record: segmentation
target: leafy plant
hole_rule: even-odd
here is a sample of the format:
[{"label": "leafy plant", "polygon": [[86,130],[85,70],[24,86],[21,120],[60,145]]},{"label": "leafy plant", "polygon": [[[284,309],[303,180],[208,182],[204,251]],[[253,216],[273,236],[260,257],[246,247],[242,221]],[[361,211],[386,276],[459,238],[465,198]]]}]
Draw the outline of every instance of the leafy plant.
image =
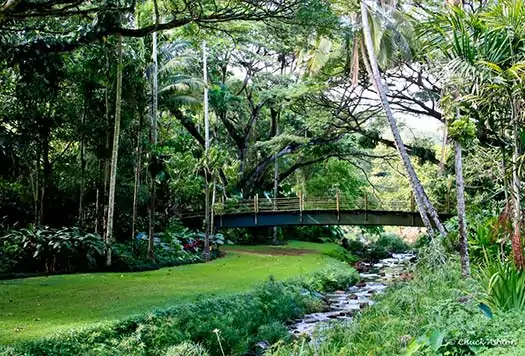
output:
[{"label": "leafy plant", "polygon": [[484,293],[483,302],[492,308],[503,311],[514,311],[521,312],[525,311],[525,272],[517,269],[515,265],[511,261],[498,259],[490,259],[487,253],[485,262],[479,269],[477,278]]},{"label": "leafy plant", "polygon": [[169,347],[165,352],[163,356],[209,356],[209,354],[205,347],[199,344],[190,341],[186,341],[178,345]]},{"label": "leafy plant", "polygon": [[82,233],[78,228],[67,228],[57,229],[44,226],[39,227],[33,227],[16,230],[12,230],[0,238],[0,244],[3,252],[0,258],[10,260],[11,264],[5,272],[44,272],[48,273],[69,272],[80,270],[91,270],[96,268],[103,253],[104,244],[102,238],[98,235],[90,233]]}]

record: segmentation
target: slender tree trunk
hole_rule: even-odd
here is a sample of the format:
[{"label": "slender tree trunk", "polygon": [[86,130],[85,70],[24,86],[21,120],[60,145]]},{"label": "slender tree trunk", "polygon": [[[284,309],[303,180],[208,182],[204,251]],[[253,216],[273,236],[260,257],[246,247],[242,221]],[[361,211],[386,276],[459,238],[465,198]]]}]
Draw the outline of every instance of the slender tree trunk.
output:
[{"label": "slender tree trunk", "polygon": [[[154,151],[158,141],[158,121],[157,123],[158,115],[158,66],[157,43],[157,33],[153,31],[152,38],[153,79],[152,92],[152,147]],[[151,182],[150,207],[149,212],[148,246],[148,259],[154,260],[155,257],[154,252],[154,236],[155,224],[156,202],[156,180],[152,173]],[[157,159],[152,154],[150,159]]]},{"label": "slender tree trunk", "polygon": [[206,183],[205,192],[205,235],[203,256],[205,261],[210,261],[210,239],[211,217],[210,210],[211,212],[210,201],[210,171],[208,165],[208,159],[210,143],[209,111],[208,108],[208,86],[207,63],[207,53],[206,44],[204,41],[202,45],[203,57],[203,68],[204,90],[204,110],[205,132],[205,158],[206,162],[205,173],[205,185]]},{"label": "slender tree trunk", "polygon": [[104,160],[104,176],[102,198],[103,203],[102,216],[102,223],[101,230],[104,241],[107,241],[107,229],[108,207],[109,191],[108,191],[110,176],[110,158],[108,154],[110,149],[110,115],[109,100],[110,78],[110,64],[108,50],[107,48],[106,53],[106,62],[107,82],[105,90],[105,111],[106,125],[107,129],[106,134],[105,155]]},{"label": "slender tree trunk", "polygon": [[94,233],[97,234],[98,232],[99,214],[99,189],[97,186],[96,190],[95,207],[95,214],[94,229]]},{"label": "slender tree trunk", "polygon": [[113,239],[113,228],[114,218],[116,178],[117,174],[120,127],[122,92],[122,74],[123,68],[122,59],[123,55],[122,42],[122,37],[119,33],[117,37],[118,62],[117,67],[116,90],[115,115],[114,129],[110,176],[107,223],[106,232],[105,248],[106,252],[106,266],[110,266],[112,261],[111,246]]},{"label": "slender tree trunk", "polygon": [[513,156],[513,163],[512,172],[513,182],[512,186],[513,190],[513,200],[514,204],[513,211],[513,222],[512,249],[515,263],[517,268],[521,270],[524,268],[524,258],[521,237],[521,204],[520,200],[521,186],[521,181],[519,175],[519,155],[520,149],[519,140],[520,142],[519,133],[519,104],[517,100],[513,100],[513,141],[514,145]]},{"label": "slender tree trunk", "polygon": [[[277,153],[275,154],[274,167],[274,211],[278,210],[277,209],[278,188],[279,184],[279,163]],[[275,114],[275,134],[276,138],[280,134],[279,127],[279,114]],[[277,245],[278,235],[278,227],[274,225],[273,230],[273,243]]]},{"label": "slender tree trunk", "polygon": [[[368,11],[365,3],[361,0],[361,7],[362,23],[366,49],[367,49],[374,83],[382,104],[393,135],[396,146],[399,154],[408,176],[414,195],[415,200],[423,222],[427,228],[429,234],[433,235],[433,228],[430,222],[427,212],[432,215],[428,207],[432,207],[426,196],[412,165],[393,115],[381,78],[372,40],[368,18]],[[434,217],[434,221],[440,232],[444,230],[440,221]]]},{"label": "slender tree trunk", "polygon": [[462,147],[460,142],[456,140],[454,143],[455,151],[455,164],[456,180],[457,202],[459,233],[460,253],[461,267],[463,276],[466,277],[470,276],[470,265],[468,249],[467,224],[465,206],[464,186],[462,160]]},{"label": "slender tree trunk", "polygon": [[443,134],[440,163],[439,166],[441,175],[442,174],[444,174],[445,170],[445,164],[446,154],[447,142],[448,130],[448,126],[446,122],[444,123]]},{"label": "slender tree trunk", "polygon": [[143,115],[142,110],[139,114],[139,122],[137,135],[136,154],[136,162],[134,184],[133,200],[132,223],[132,232],[131,241],[134,241],[136,234],[137,207],[138,203],[138,194],[140,187],[140,181],[141,159],[142,152],[141,147],[141,139],[142,131]]},{"label": "slender tree trunk", "polygon": [[34,183],[32,184],[33,188],[34,211],[34,223],[36,226],[40,225],[39,201],[40,193],[39,181],[40,177],[39,173],[40,169],[40,149],[38,149],[37,156],[35,162],[34,174],[35,173]]},{"label": "slender tree trunk", "polygon": [[[84,135],[85,130],[86,112],[87,110],[86,99],[84,99],[84,106],[82,118],[81,122],[82,130],[81,135],[80,158],[80,163],[81,169],[80,173],[79,196],[79,210],[78,214],[79,224],[80,228],[82,228],[84,223],[83,216],[83,212],[84,208],[83,206],[85,179],[85,170],[86,166],[85,153],[85,133]],[[87,95],[87,93],[84,94]]]},{"label": "slender tree trunk", "polygon": [[211,195],[210,214],[210,234],[213,235],[215,234],[214,215],[214,208],[216,201],[216,183],[217,179],[216,175],[214,175],[212,181],[212,191]]},{"label": "slender tree trunk", "polygon": [[46,224],[46,213],[49,207],[51,182],[52,168],[50,157],[50,128],[44,122],[45,127],[41,130],[42,140],[42,147],[43,169],[43,183],[41,187],[40,208],[40,215],[39,219],[41,224]]}]

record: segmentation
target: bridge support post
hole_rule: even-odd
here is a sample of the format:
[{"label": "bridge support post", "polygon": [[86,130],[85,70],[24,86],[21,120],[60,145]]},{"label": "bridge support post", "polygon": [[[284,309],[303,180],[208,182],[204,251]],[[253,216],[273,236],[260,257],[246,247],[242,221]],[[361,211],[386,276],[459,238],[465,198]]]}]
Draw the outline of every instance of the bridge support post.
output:
[{"label": "bridge support post", "polygon": [[340,198],[339,189],[337,189],[336,194],[336,205],[337,217],[337,221],[340,222]]},{"label": "bridge support post", "polygon": [[222,204],[219,216],[219,224],[221,228],[223,225],[223,215],[225,211],[225,198],[223,195],[221,198],[221,204]]},{"label": "bridge support post", "polygon": [[300,218],[300,222],[303,222],[303,206],[304,208],[303,201],[303,194],[301,191],[299,194],[299,204]]},{"label": "bridge support post", "polygon": [[254,222],[256,226],[258,223],[258,215],[259,206],[258,201],[259,203],[259,197],[257,193],[254,197]]},{"label": "bridge support post", "polygon": [[365,206],[364,204],[365,216],[365,221],[368,221],[368,196],[366,192],[365,191],[364,198],[364,202]]},{"label": "bridge support post", "polygon": [[410,193],[410,210],[412,214],[411,213],[412,217],[411,219],[412,221],[412,226],[415,226],[415,203],[414,194],[412,190]]}]

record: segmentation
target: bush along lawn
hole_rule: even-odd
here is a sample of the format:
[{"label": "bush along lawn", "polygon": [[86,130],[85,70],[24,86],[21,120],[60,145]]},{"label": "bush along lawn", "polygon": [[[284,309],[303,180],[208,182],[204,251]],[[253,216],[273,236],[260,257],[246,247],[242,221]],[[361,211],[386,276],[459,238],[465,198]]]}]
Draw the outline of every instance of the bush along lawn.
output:
[{"label": "bush along lawn", "polygon": [[461,278],[459,264],[453,262],[435,269],[418,266],[413,281],[390,287],[385,294],[378,296],[375,304],[361,313],[350,323],[338,325],[326,331],[319,345],[314,347],[305,340],[298,339],[293,342],[278,342],[268,354],[272,356],[386,355],[525,355],[525,314],[512,311],[506,312],[493,310],[481,303],[485,300],[475,279],[465,280]]},{"label": "bush along lawn", "polygon": [[41,340],[21,342],[0,351],[0,355],[132,355],[205,355],[204,348],[211,355],[239,355],[251,350],[255,350],[257,342],[264,341],[271,344],[288,337],[286,322],[310,312],[318,311],[324,306],[315,292],[324,292],[347,287],[358,280],[357,272],[344,264],[335,261],[324,269],[283,282],[271,279],[247,293],[201,300],[153,312],[149,314],[78,331],[63,332]]}]

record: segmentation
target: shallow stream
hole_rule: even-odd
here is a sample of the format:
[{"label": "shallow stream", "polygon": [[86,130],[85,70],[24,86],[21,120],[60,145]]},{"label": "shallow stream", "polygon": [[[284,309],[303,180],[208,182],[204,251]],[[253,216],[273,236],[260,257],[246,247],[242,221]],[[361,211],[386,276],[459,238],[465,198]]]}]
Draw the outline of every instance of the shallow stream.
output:
[{"label": "shallow stream", "polygon": [[392,281],[410,278],[408,271],[408,267],[415,258],[415,255],[409,253],[405,254],[393,254],[391,258],[387,258],[373,264],[365,263],[359,263],[360,276],[360,280],[356,285],[352,286],[347,289],[326,294],[322,297],[326,301],[327,307],[325,311],[316,313],[308,314],[299,320],[290,325],[290,333],[297,336],[304,335],[311,335],[318,328],[323,328],[330,327],[330,323],[337,321],[351,321],[355,313],[373,304],[372,298],[375,294],[382,293]]}]

